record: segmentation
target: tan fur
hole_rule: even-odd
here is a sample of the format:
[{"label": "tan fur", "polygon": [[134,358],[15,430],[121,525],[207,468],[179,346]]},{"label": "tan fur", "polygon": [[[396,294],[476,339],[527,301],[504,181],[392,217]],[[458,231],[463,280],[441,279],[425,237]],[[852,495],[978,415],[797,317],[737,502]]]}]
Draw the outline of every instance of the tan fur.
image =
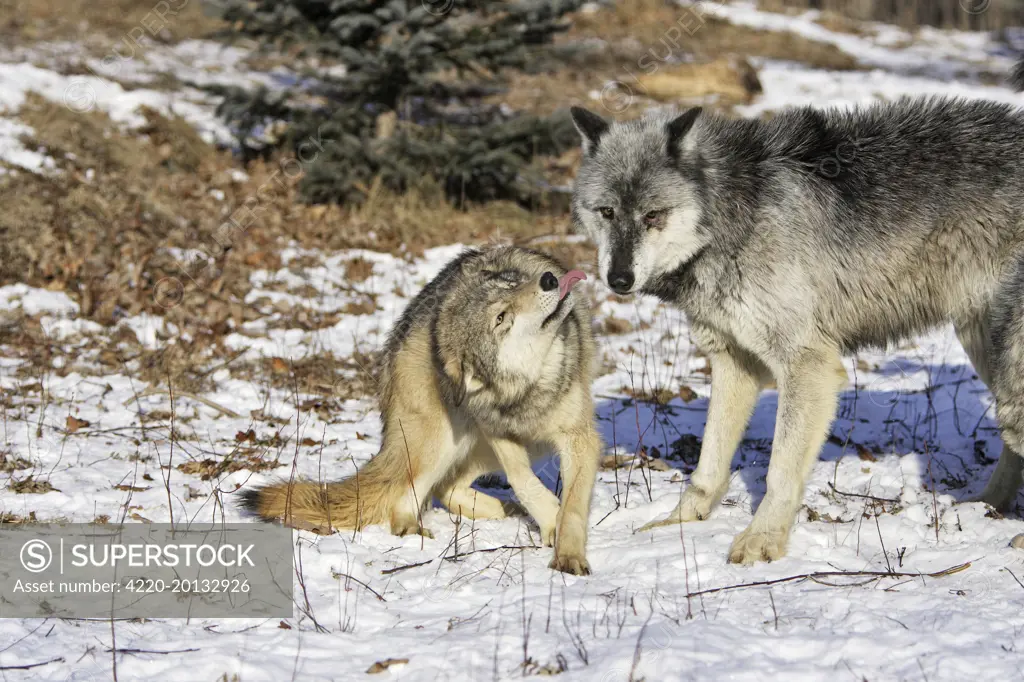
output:
[{"label": "tan fur", "polygon": [[[585,550],[590,501],[601,449],[589,389],[594,351],[586,302],[576,293],[564,297],[539,285],[545,272],[561,278],[565,269],[546,256],[523,249],[505,247],[461,255],[419,294],[397,324],[385,348],[381,374],[382,442],[380,452],[349,479],[325,485],[309,481],[284,482],[244,493],[247,507],[266,520],[279,519],[292,526],[326,533],[387,522],[395,535],[414,533],[432,537],[421,517],[434,497],[454,515],[472,519],[505,517],[510,506],[471,487],[480,474],[504,470],[520,503],[537,522],[543,543],[556,548],[552,568],[576,574],[589,573]],[[564,494],[563,506],[532,471],[531,462],[554,451],[560,455]],[[493,274],[518,273],[505,282]]]}]

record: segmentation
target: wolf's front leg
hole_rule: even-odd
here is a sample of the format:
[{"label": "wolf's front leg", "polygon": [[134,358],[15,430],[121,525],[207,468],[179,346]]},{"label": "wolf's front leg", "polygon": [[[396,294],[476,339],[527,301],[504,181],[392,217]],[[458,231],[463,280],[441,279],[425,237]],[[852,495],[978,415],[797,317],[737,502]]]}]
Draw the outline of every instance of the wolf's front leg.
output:
[{"label": "wolf's front leg", "polygon": [[530,457],[524,446],[516,442],[500,438],[489,439],[491,447],[519,501],[536,521],[541,533],[542,540],[546,546],[554,546],[559,508],[558,499],[540,480],[532,470]]},{"label": "wolf's front leg", "polygon": [[698,465],[676,508],[666,518],[650,522],[638,530],[645,531],[660,526],[705,519],[727,490],[731,461],[746,429],[767,371],[752,357],[720,351],[711,356],[711,393],[707,420]]},{"label": "wolf's front leg", "polygon": [[790,530],[802,500],[806,479],[823,445],[836,410],[839,390],[845,385],[847,377],[837,352],[823,349],[807,349],[793,359],[780,375],[779,401],[773,445],[767,478],[767,491],[748,528],[736,537],[730,550],[729,559],[731,563],[751,564],[759,560],[772,561],[785,555]]},{"label": "wolf's front leg", "polygon": [[562,503],[559,512],[554,556],[549,568],[576,575],[590,575],[590,568],[586,556],[586,545],[589,515],[593,489],[595,483],[602,443],[592,421],[587,421],[556,439],[555,444],[559,454],[563,485]]}]

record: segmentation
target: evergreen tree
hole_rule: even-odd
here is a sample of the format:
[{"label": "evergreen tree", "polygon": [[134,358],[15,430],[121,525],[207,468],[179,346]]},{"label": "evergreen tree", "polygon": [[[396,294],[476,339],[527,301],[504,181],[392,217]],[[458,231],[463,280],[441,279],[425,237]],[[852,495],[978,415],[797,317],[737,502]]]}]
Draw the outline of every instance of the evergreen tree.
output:
[{"label": "evergreen tree", "polygon": [[528,170],[534,155],[557,154],[577,142],[568,117],[563,111],[549,117],[519,116],[501,106],[483,104],[483,97],[500,92],[501,78],[510,70],[538,70],[550,63],[552,37],[567,28],[566,14],[579,8],[583,0],[283,0],[227,0],[221,6],[236,35],[257,38],[267,50],[286,51],[332,67],[317,68],[283,91],[227,89],[220,110],[235,130],[243,152],[251,157],[288,144],[308,165],[300,190],[311,202],[359,202],[377,177],[390,190],[405,192],[428,177],[440,182],[453,201],[507,199],[525,202],[537,196],[541,184]]}]

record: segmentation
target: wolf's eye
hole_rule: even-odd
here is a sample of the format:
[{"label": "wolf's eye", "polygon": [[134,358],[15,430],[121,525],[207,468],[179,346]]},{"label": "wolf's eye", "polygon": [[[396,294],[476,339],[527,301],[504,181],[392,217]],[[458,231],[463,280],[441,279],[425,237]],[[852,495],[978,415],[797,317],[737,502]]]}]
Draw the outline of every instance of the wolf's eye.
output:
[{"label": "wolf's eye", "polygon": [[505,312],[501,312],[503,313],[498,314],[495,321],[495,327],[496,327],[500,326],[503,322],[505,318]]},{"label": "wolf's eye", "polygon": [[615,212],[612,207],[601,207],[597,210],[604,219],[610,220],[614,218]]},{"label": "wolf's eye", "polygon": [[656,227],[660,225],[664,212],[657,210],[653,210],[648,212],[643,216],[643,220],[646,226],[651,227]]}]

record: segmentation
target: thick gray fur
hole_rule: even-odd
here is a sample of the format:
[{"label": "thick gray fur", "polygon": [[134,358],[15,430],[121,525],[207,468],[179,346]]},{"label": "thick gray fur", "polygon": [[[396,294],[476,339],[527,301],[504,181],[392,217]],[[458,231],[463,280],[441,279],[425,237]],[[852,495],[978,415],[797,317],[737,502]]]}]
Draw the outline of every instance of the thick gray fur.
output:
[{"label": "thick gray fur", "polygon": [[712,396],[700,467],[668,523],[704,518],[725,491],[730,461],[760,388],[771,377],[779,382],[780,404],[767,494],[750,527],[736,539],[729,559],[746,563],[784,555],[790,525],[800,504],[805,478],[827,433],[843,378],[840,356],[871,346],[883,347],[948,321],[953,323],[979,373],[993,391],[1006,448],[982,499],[1002,509],[1012,504],[1021,481],[1024,424],[1024,114],[1012,105],[958,99],[916,98],[851,110],[793,109],[768,120],[729,120],[704,113],[656,113],[638,120],[602,125],[592,113],[573,110],[585,148],[573,200],[574,225],[598,243],[601,277],[620,292],[652,294],[685,310],[697,341],[712,358]]}]

